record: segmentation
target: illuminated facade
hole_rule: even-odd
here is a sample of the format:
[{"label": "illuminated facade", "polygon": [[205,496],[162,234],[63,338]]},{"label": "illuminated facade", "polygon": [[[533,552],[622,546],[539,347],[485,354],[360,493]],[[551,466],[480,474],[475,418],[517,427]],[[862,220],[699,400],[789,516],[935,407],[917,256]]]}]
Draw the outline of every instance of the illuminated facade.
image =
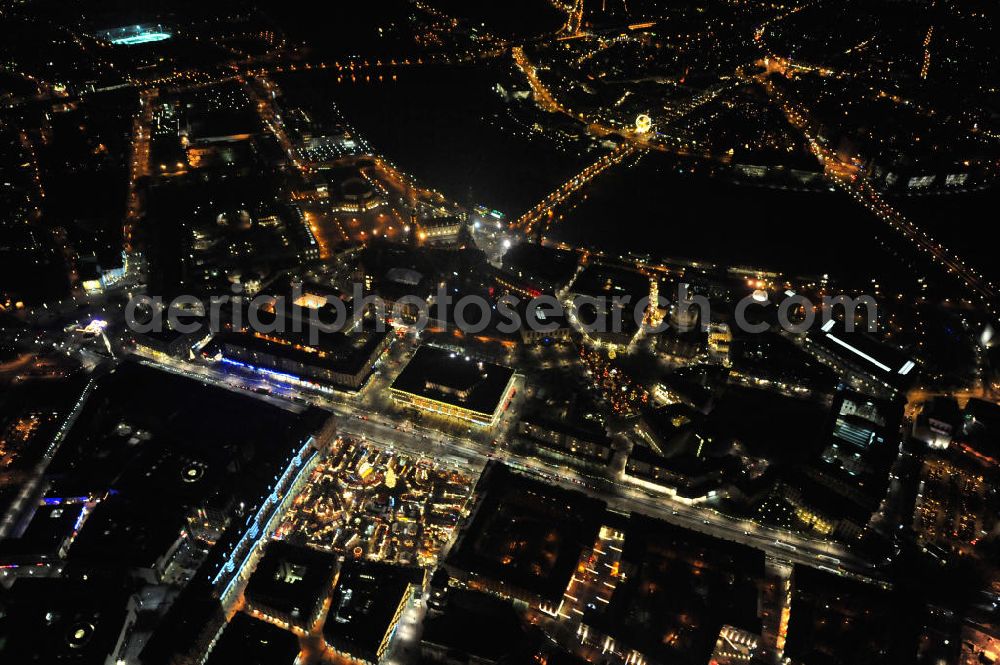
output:
[{"label": "illuminated facade", "polygon": [[381,197],[376,197],[361,199],[344,199],[331,204],[330,208],[333,212],[350,213],[363,213],[375,210],[387,204]]},{"label": "illuminated facade", "polygon": [[247,608],[253,615],[289,630],[306,632],[316,623],[333,580],[336,568],[336,556],[310,548],[292,545],[279,539],[269,543],[244,592]]},{"label": "illuminated facade", "polygon": [[415,593],[423,590],[426,581],[425,570],[370,562],[348,561],[341,569],[323,629],[323,636],[329,651],[348,659],[369,665],[376,665],[383,661],[404,610]]},{"label": "illuminated facade", "polygon": [[820,330],[810,333],[805,339],[805,349],[821,362],[830,367],[854,386],[889,395],[897,394],[910,386],[918,374],[916,361],[911,360],[895,349],[880,343],[860,332],[846,332],[843,325],[831,318]]},{"label": "illuminated facade", "polygon": [[441,217],[439,218],[432,218],[421,221],[418,225],[421,239],[432,240],[451,239],[457,237],[464,226],[464,222],[459,217]]},{"label": "illuminated facade", "polygon": [[390,394],[397,403],[481,427],[492,427],[498,424],[504,410],[515,391],[515,372],[510,368],[474,360],[435,347],[421,346],[390,388]]},{"label": "illuminated facade", "polygon": [[713,322],[708,324],[708,343],[709,351],[714,355],[722,359],[728,366],[730,346],[733,338],[728,324],[719,322]]},{"label": "illuminated facade", "polygon": [[602,467],[610,463],[613,453],[610,440],[603,431],[592,431],[570,425],[562,420],[546,420],[534,418],[526,418],[518,423],[517,432],[519,437],[542,454],[560,459],[565,459],[576,462],[582,462]]},{"label": "illuminated facade", "polygon": [[626,461],[623,476],[628,482],[643,488],[668,495],[683,503],[695,504],[714,498],[719,493],[723,478],[724,468],[714,460],[700,459],[693,463],[687,459],[673,460],[662,457],[642,446],[636,446]]},{"label": "illuminated facade", "polygon": [[352,334],[334,333],[314,344],[299,338],[305,335],[228,332],[221,333],[212,343],[209,356],[233,366],[240,366],[248,370],[263,373],[285,383],[323,390],[324,386],[338,386],[353,390],[361,389],[371,374],[375,365],[392,340],[386,332],[364,331]]}]

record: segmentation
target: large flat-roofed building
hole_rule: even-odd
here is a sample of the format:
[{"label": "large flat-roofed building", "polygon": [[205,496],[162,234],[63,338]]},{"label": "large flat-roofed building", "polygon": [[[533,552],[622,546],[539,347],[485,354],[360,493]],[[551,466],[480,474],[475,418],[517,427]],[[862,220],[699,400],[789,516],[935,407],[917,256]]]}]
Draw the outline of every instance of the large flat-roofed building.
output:
[{"label": "large flat-roofed building", "polygon": [[611,462],[613,451],[611,440],[601,426],[589,426],[585,423],[571,423],[561,419],[549,418],[536,414],[524,418],[518,423],[517,430],[518,439],[539,454],[563,461],[567,460],[605,467]]},{"label": "large flat-roofed building", "polygon": [[175,505],[163,510],[143,497],[116,493],[101,501],[89,516],[68,551],[68,560],[83,565],[108,564],[128,569],[138,578],[150,583],[156,583],[162,580],[168,565],[188,536],[188,519]]},{"label": "large flat-roofed building", "polygon": [[913,437],[923,442],[933,449],[947,449],[951,443],[955,435],[959,432],[962,418],[961,409],[956,399],[952,397],[939,396],[931,399],[921,405],[920,411],[914,421],[912,429]]},{"label": "large flat-roofed building", "polygon": [[702,665],[708,663],[723,626],[731,626],[755,635],[760,633],[759,592],[765,573],[765,553],[747,546],[730,542],[634,514],[629,519],[618,568],[612,582],[614,588],[609,601],[588,606],[582,619],[586,644],[614,653],[616,657],[632,663],[674,663],[680,665]]},{"label": "large flat-roofed building", "polygon": [[512,472],[504,465],[490,464],[477,487],[477,499],[470,520],[464,528],[444,565],[454,584],[519,600],[553,614],[558,608],[583,551],[595,544],[606,511],[604,502],[574,491],[551,486]]},{"label": "large flat-roofed building", "polygon": [[889,590],[831,573],[796,564],[784,655],[797,663],[821,663],[825,665],[874,665],[878,663],[914,662],[922,622],[927,620],[921,611],[923,604],[906,595],[903,590]]},{"label": "large flat-roofed building", "polygon": [[21,578],[0,595],[0,662],[12,665],[82,665],[115,663],[118,658],[123,635],[126,631],[128,586],[123,578],[85,575],[80,579],[57,578],[39,579]]},{"label": "large flat-roofed building", "polygon": [[298,638],[292,633],[260,620],[251,617],[238,611],[220,634],[209,654],[205,665],[232,665],[238,663],[242,665],[294,665],[300,651]]},{"label": "large flat-roofed building", "polygon": [[455,589],[448,592],[447,603],[442,612],[425,620],[420,649],[422,659],[444,665],[500,665],[504,663],[529,663],[537,649],[537,636],[525,630],[516,609],[508,602],[490,594]]},{"label": "large flat-roofed building", "polygon": [[[874,514],[878,509],[888,489],[891,467],[898,454],[898,433],[903,411],[901,402],[877,399],[858,393],[844,391],[838,393],[816,438],[804,427],[788,428],[801,433],[803,455],[787,455],[783,458],[787,465],[777,465],[765,475],[772,487],[766,497],[758,497],[755,509],[757,519],[794,530],[811,531],[825,537],[853,540],[863,537]],[[769,459],[778,460],[778,455],[770,455]]]},{"label": "large flat-roofed building", "polygon": [[755,520],[791,530],[811,531],[821,536],[846,541],[857,540],[862,537],[873,512],[878,507],[870,499],[834,477],[809,466],[794,466],[779,473],[768,494],[754,506]]},{"label": "large flat-roofed building", "polygon": [[403,610],[415,591],[423,588],[425,571],[423,569],[360,561],[348,561],[341,568],[330,607],[323,629],[323,636],[329,648],[338,654],[371,665],[379,663],[384,657]]},{"label": "large flat-roofed building", "polygon": [[517,312],[521,319],[520,339],[523,344],[538,344],[547,345],[559,342],[567,342],[574,338],[576,333],[568,317],[564,311],[552,311],[555,309],[544,305],[523,300],[517,305]]},{"label": "large flat-roofed building", "polygon": [[[771,332],[758,335],[740,335],[729,344],[726,354],[730,367],[729,380],[742,385],[766,389],[800,397],[827,395],[833,392],[837,384],[837,374],[829,367],[821,363],[788,339]],[[711,349],[714,332],[709,331],[709,344]]]},{"label": "large flat-roofed building", "polygon": [[983,400],[974,398],[968,401],[963,412],[961,430],[958,436],[957,449],[976,458],[983,463],[994,466],[1000,465],[1000,411],[1000,405]]},{"label": "large flat-roofed building", "polygon": [[254,315],[261,322],[258,326],[219,332],[202,352],[204,356],[224,364],[259,373],[281,382],[329,393],[335,388],[356,391],[364,386],[378,361],[391,342],[388,332],[371,325],[363,325],[362,312],[355,308],[352,298],[334,288],[319,284],[282,279],[267,289],[277,301],[255,312],[245,313],[245,320],[254,321]]},{"label": "large flat-roofed building", "polygon": [[[76,522],[87,516],[83,514],[85,507],[84,501],[64,503],[58,499],[49,498],[35,510],[34,514],[24,530],[18,537],[0,539],[0,570],[16,573],[22,564],[35,564],[41,570],[43,564],[48,562],[57,563],[64,558],[68,549],[74,538]],[[30,575],[40,572],[40,570],[28,573]]]},{"label": "large flat-roofed building", "polygon": [[[330,440],[329,415],[319,410],[284,407],[128,361],[95,381],[87,398],[46,470],[46,498],[53,501],[80,498],[96,504],[69,546],[67,558],[75,565],[114,568],[155,584],[165,579],[165,573],[190,575],[221,590],[229,588],[256,547],[276,525],[274,517],[312,468],[323,442]],[[200,568],[198,559],[183,555],[192,548],[186,544],[201,538],[213,544]]]},{"label": "large flat-roofed building", "polygon": [[192,538],[204,538],[210,542],[222,542],[227,525],[238,528],[232,520],[241,502],[248,513],[260,507],[273,493],[283,470],[311,454],[313,435],[321,429],[329,416],[318,410],[298,412],[137,363],[125,362],[109,373],[96,378],[72,425],[46,469],[46,499],[54,503],[95,502],[68,549],[68,559],[82,565],[116,566],[148,581],[159,582],[177,550]]},{"label": "large flat-roofed building", "polygon": [[510,368],[465,357],[456,353],[425,345],[418,348],[409,362],[390,387],[391,395],[397,402],[480,426],[491,427],[498,423],[503,411],[514,392],[515,372]]},{"label": "large flat-roofed building", "polygon": [[917,364],[900,351],[862,332],[847,332],[843,324],[831,319],[819,329],[812,332],[806,338],[806,349],[822,362],[832,368],[857,389],[880,394],[894,395],[905,391],[916,379],[918,372]]},{"label": "large flat-roofed building", "polygon": [[137,662],[143,665],[174,665],[192,663],[203,663],[220,639],[226,624],[226,617],[222,604],[207,581],[196,579],[183,588],[157,623],[141,647],[138,660],[131,659],[126,662]]},{"label": "large flat-roofed building", "polygon": [[728,466],[726,459],[701,456],[693,452],[689,452],[670,457],[665,457],[646,447],[636,445],[628,456],[624,470],[624,479],[644,488],[663,492],[683,502],[698,503],[715,497],[723,484]]},{"label": "large flat-roofed building", "polygon": [[[277,301],[274,307],[262,307],[265,313],[269,313],[273,316],[283,316],[306,323],[314,320],[329,322],[341,318],[341,329],[349,330],[354,328],[363,312],[355,308],[353,294],[338,288],[331,284],[284,275],[263,287],[258,295],[273,297],[277,300],[284,299],[284,307],[279,309]],[[266,318],[266,314],[262,314],[262,318]]]},{"label": "large flat-roofed building", "polygon": [[311,344],[306,335],[280,334],[228,331],[219,334],[212,342],[210,354],[218,358],[223,363],[260,371],[284,382],[318,388],[334,386],[354,390],[360,389],[370,376],[375,365],[389,344],[390,338],[386,332],[366,331],[351,334],[333,333],[326,335],[317,343]]},{"label": "large flat-roofed building", "polygon": [[263,557],[249,581],[245,594],[248,608],[274,622],[307,631],[317,619],[324,599],[333,582],[336,561],[334,555],[280,541],[273,541],[268,544]]}]

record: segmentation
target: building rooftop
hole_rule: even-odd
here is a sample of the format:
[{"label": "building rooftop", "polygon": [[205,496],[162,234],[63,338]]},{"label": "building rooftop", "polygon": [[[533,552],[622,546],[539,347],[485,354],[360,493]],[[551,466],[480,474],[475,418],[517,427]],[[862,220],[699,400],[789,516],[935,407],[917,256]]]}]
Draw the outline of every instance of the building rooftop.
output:
[{"label": "building rooftop", "polygon": [[43,455],[61,423],[61,418],[71,410],[72,406],[83,390],[84,382],[81,376],[55,383],[47,380],[22,382],[4,387],[0,397],[0,475],[8,484],[16,481],[18,476],[34,468]]},{"label": "building rooftop", "polygon": [[192,142],[226,140],[231,140],[242,137],[248,137],[259,130],[259,122],[257,116],[249,109],[214,109],[196,108],[188,110],[189,132],[189,137]]},{"label": "building rooftop", "polygon": [[440,216],[438,217],[429,217],[421,220],[420,224],[424,227],[429,229],[444,228],[460,225],[464,223],[460,217],[454,216]]},{"label": "building rooftop", "polygon": [[796,386],[801,386],[822,391],[831,391],[836,384],[836,377],[832,370],[820,363],[789,340],[774,333],[766,333],[759,335],[743,336],[733,340],[729,354],[734,370],[754,378]]},{"label": "building rooftop", "polygon": [[846,332],[843,324],[831,319],[820,329],[810,332],[810,339],[829,353],[860,369],[867,374],[875,377],[889,385],[898,388],[905,388],[917,377],[917,365],[902,352],[877,340],[866,333],[857,331]]},{"label": "building rooftop", "polygon": [[758,550],[633,514],[627,528],[620,566],[621,577],[609,603],[588,611],[583,620],[586,625],[614,638],[618,646],[636,649],[653,661],[698,665],[708,662],[722,626],[728,624],[759,634],[761,621],[757,618],[758,586],[764,575],[764,553]]},{"label": "building rooftop", "polygon": [[705,423],[705,432],[718,442],[737,441],[752,455],[764,457],[772,461],[794,461],[812,458],[821,448],[824,428],[828,420],[828,409],[819,402],[789,397],[770,391],[729,386],[724,394],[716,403]]},{"label": "building rooftop", "polygon": [[511,472],[506,466],[491,463],[477,487],[479,498],[470,520],[463,530],[447,561],[448,567],[497,584],[515,593],[519,591],[544,599],[558,602],[566,588],[582,551],[594,545],[603,517],[606,504],[583,494],[551,486]]},{"label": "building rooftop", "polygon": [[286,447],[275,442],[299,442],[320,427],[323,417],[319,412],[296,413],[252,397],[208,385],[199,380],[128,361],[97,381],[97,385],[46,471],[53,485],[49,496],[104,495],[146,449],[164,450],[205,461],[221,469],[240,467],[241,487],[247,486],[247,472],[254,474],[282,458]]},{"label": "building rooftop", "polygon": [[300,651],[299,639],[292,633],[238,611],[225,628],[209,655],[205,665],[232,665],[238,663],[242,665],[293,665]]},{"label": "building rooftop", "polygon": [[876,399],[857,393],[842,391],[836,395],[831,411],[827,444],[821,458],[839,473],[852,479],[852,483],[862,485],[872,481],[872,492],[880,495],[884,490],[888,470],[896,456],[899,424],[903,414],[902,403]]},{"label": "building rooftop", "polygon": [[785,654],[796,662],[827,665],[860,665],[911,662],[916,651],[920,625],[915,616],[920,605],[902,602],[893,593],[871,585],[807,567],[795,566],[793,581],[793,591]]},{"label": "building rooftop", "polygon": [[377,653],[391,630],[402,602],[407,598],[410,585],[421,581],[424,572],[418,569],[365,561],[348,561],[343,564],[334,590],[331,604],[323,629],[323,634],[327,642],[337,650],[370,660],[378,660],[370,656]]},{"label": "building rooftop", "polygon": [[1000,459],[1000,405],[978,399],[970,399],[966,405],[963,415],[962,433],[959,438],[973,451],[985,459],[991,460],[996,465]]},{"label": "building rooftop", "polygon": [[[684,451],[664,457],[646,446],[635,445],[629,454],[626,469],[627,473],[655,482],[664,482],[675,487],[681,496],[698,496],[718,487],[725,479],[724,475],[727,471],[734,472],[740,467],[735,459],[726,457],[709,457],[696,454],[696,450]],[[652,468],[645,473],[641,470],[647,466]]]},{"label": "building rooftop", "polygon": [[421,252],[411,247],[393,243],[379,242],[367,245],[359,252],[358,261],[359,267],[363,273],[377,281],[383,280],[394,281],[390,275],[397,275],[396,269],[415,272],[425,277],[436,274],[435,268],[426,252]]},{"label": "building rooftop", "polygon": [[448,594],[446,606],[441,614],[428,618],[424,624],[422,643],[438,649],[444,649],[450,654],[461,654],[461,658],[480,659],[491,663],[508,662],[529,662],[533,643],[522,625],[518,614],[510,603],[493,595],[453,588]]},{"label": "building rooftop", "polygon": [[174,665],[179,657],[184,657],[201,659],[208,646],[206,638],[210,639],[225,625],[225,615],[221,603],[213,593],[211,585],[203,579],[196,579],[184,587],[155,627],[153,633],[142,648],[140,660],[143,665]]},{"label": "building rooftop", "polygon": [[297,622],[308,622],[328,592],[333,582],[336,560],[334,555],[276,540],[267,544],[264,554],[246,587],[245,596],[248,602],[259,609],[278,611]]},{"label": "building rooftop", "polygon": [[109,565],[127,568],[152,569],[179,538],[186,523],[185,515],[177,505],[165,505],[159,508],[139,500],[132,500],[120,494],[115,494],[100,502],[88,518],[69,551],[68,559],[94,565]]},{"label": "building rooftop", "polygon": [[608,445],[612,442],[604,427],[595,422],[580,419],[574,420],[559,417],[560,414],[546,413],[541,407],[523,415],[522,421],[534,426],[581,440]]},{"label": "building rooftop", "polygon": [[323,368],[333,372],[353,375],[361,371],[371,360],[372,354],[388,335],[387,331],[363,330],[352,333],[336,332],[320,334],[316,343],[311,340],[308,332],[296,333],[288,328],[285,332],[268,334],[245,331],[224,331],[216,335],[209,347],[209,353],[222,352],[225,358],[224,346],[230,344],[244,349],[285,359],[308,366]]},{"label": "building rooftop", "polygon": [[48,468],[48,500],[90,496],[102,498],[81,529],[70,551],[70,558],[144,568],[158,560],[176,540],[188,516],[204,509],[218,516],[211,519],[219,529],[235,505],[256,506],[271,493],[274,479],[327,419],[319,410],[289,410],[189,378],[126,362],[100,379]]},{"label": "building rooftop", "polygon": [[411,359],[392,384],[392,389],[483,414],[492,414],[499,407],[514,373],[511,368],[472,359],[440,348],[423,345],[418,348]]},{"label": "building rooftop", "polygon": [[707,447],[702,444],[704,439],[700,434],[705,418],[700,412],[683,403],[674,403],[644,411],[641,416],[641,422],[644,428],[643,432],[660,451],[665,456],[671,456],[704,448],[707,453]]},{"label": "building rooftop", "polygon": [[85,504],[81,502],[65,504],[45,504],[38,507],[25,530],[19,537],[0,540],[0,562],[16,561],[19,555],[31,555],[38,558],[56,557],[62,545],[72,537],[76,523],[80,520]]},{"label": "building rooftop", "polygon": [[91,575],[87,581],[72,579],[18,579],[10,590],[0,594],[0,662],[20,665],[64,663],[68,665],[102,665],[109,660],[125,623],[128,592],[121,579],[106,578]]}]

